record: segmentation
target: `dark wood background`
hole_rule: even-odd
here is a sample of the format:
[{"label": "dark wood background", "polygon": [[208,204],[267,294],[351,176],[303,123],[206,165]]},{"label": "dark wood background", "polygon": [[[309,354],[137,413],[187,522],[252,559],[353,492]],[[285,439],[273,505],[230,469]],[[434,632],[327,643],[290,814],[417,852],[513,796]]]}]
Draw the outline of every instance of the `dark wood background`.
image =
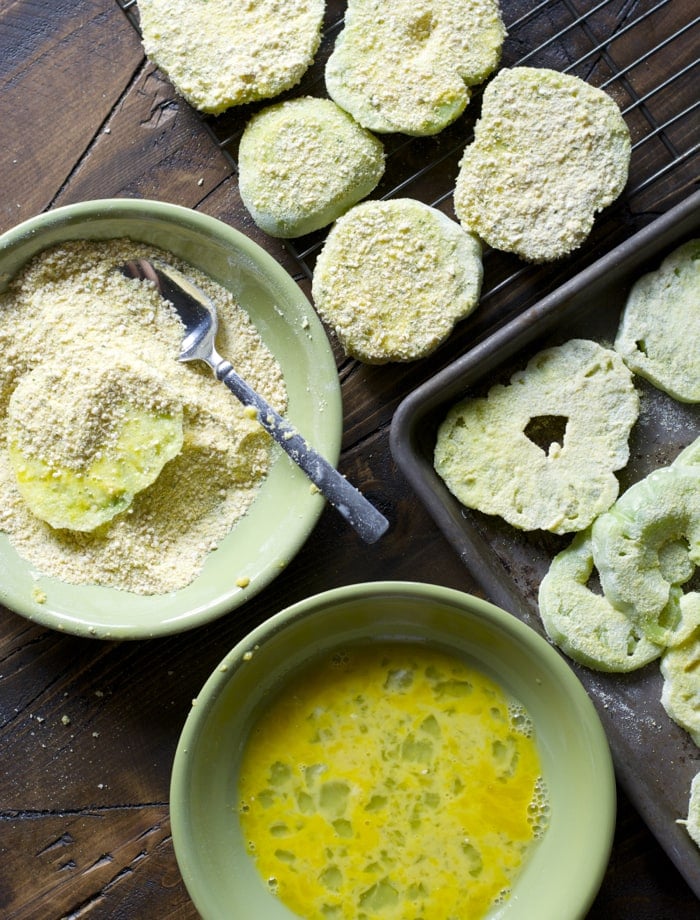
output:
[{"label": "dark wood background", "polygon": [[[391,518],[391,532],[378,546],[367,547],[328,509],[305,547],[274,583],[231,616],[181,636],[126,644],[79,639],[43,629],[0,607],[0,917],[16,920],[67,918],[193,918],[197,915],[178,873],[169,826],[168,785],[175,746],[192,699],[223,655],[254,625],[293,601],[332,587],[367,580],[400,579],[434,582],[478,594],[477,586],[399,474],[390,456],[388,436],[393,411],[402,397],[482,335],[690,193],[698,165],[688,154],[698,123],[684,116],[637,148],[630,193],[598,223],[592,239],[576,256],[549,270],[534,270],[489,293],[480,309],[432,359],[405,367],[366,368],[336,352],[343,390],[345,429],[341,468]],[[109,197],[153,198],[184,205],[219,218],[248,233],[278,259],[308,292],[308,258],[265,236],[254,227],[240,201],[232,158],[241,112],[207,125],[176,95],[167,81],[145,60],[137,33],[115,0],[0,0],[0,233],[41,211],[81,200]],[[683,920],[700,916],[697,899],[620,791],[617,830],[609,867],[590,919]],[[580,27],[569,30],[531,63],[551,67],[586,53],[577,43],[606,46],[586,67],[593,82],[604,83],[602,69],[622,66],[614,55],[640,57],[646,42],[661,42],[670,20],[691,21],[691,0],[674,0],[656,15],[655,4],[619,1]],[[632,106],[628,118],[637,144],[655,130],[646,108],[633,102],[661,83],[692,49],[692,38],[686,34],[638,68],[613,88],[618,101]],[[549,3],[545,22],[531,13],[540,3],[502,3],[508,25],[530,15],[526,24],[513,29],[506,53],[511,63],[522,56],[528,34],[554,33],[596,6],[593,2]],[[445,141],[427,142],[397,156],[400,168],[418,153],[430,157],[459,135],[453,132]],[[678,94],[696,95],[686,79],[652,101],[684,111]],[[492,261],[491,278],[508,277],[513,260]],[[440,166],[444,183],[454,180],[454,156]],[[624,25],[647,11],[650,17],[625,33]],[[342,15],[342,4],[330,4],[329,17]],[[604,42],[616,29],[621,35],[614,47]],[[431,197],[441,195],[432,178]]]}]

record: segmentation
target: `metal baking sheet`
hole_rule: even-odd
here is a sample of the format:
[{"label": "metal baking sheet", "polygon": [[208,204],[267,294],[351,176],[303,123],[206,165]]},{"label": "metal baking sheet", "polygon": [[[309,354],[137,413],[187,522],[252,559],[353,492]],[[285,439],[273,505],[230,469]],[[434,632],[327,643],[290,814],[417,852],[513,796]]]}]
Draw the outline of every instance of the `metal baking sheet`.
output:
[{"label": "metal baking sheet", "polygon": [[[537,607],[537,590],[554,554],[569,544],[571,537],[516,530],[498,518],[465,509],[449,492],[434,471],[432,462],[437,427],[452,404],[466,395],[483,395],[495,382],[504,382],[538,350],[574,337],[590,338],[611,345],[629,287],[642,274],[657,267],[665,255],[685,241],[700,235],[700,191],[652,223],[468,352],[408,396],[400,405],[392,422],[391,441],[393,456],[418,495],[489,599],[544,635]],[[686,816],[691,779],[700,769],[700,752],[687,734],[668,718],[660,703],[662,681],[657,661],[629,675],[611,675],[592,671],[567,660],[591,696],[608,736],[619,781],[650,828],[696,894],[700,897],[700,852],[678,820]],[[680,404],[637,377],[635,381],[641,395],[641,413],[630,439],[630,462],[619,474],[622,491],[656,467],[670,463],[683,447],[700,435],[700,407]],[[698,574],[690,587],[698,589]]]}]

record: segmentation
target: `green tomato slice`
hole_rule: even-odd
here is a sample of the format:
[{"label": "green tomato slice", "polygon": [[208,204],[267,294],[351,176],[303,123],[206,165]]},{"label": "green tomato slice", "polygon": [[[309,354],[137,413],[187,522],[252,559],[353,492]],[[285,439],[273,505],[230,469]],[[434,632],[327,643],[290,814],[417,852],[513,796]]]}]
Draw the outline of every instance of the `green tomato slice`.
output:
[{"label": "green tomato slice", "polygon": [[593,554],[605,596],[632,620],[650,641],[666,646],[674,646],[686,640],[700,622],[699,606],[692,601],[696,592],[683,593],[682,586],[689,581],[700,559],[700,468],[683,464],[673,465],[655,471],[629,488],[606,513],[597,518],[592,527]]},{"label": "green tomato slice", "polygon": [[183,411],[180,399],[163,377],[135,356],[109,352],[89,360],[45,363],[22,378],[11,397],[8,410],[8,450],[19,493],[31,512],[54,528],[91,532],[127,509],[136,494],[153,484],[166,464],[180,453],[183,443]]},{"label": "green tomato slice", "polygon": [[16,441],[10,444],[9,453],[21,495],[33,514],[54,527],[80,531],[92,531],[129,507],[135,495],[155,481],[166,463],[179,454],[183,441],[182,418],[167,414],[156,414],[142,408],[130,407],[115,441],[83,470],[76,470],[51,464],[38,457],[27,456]]},{"label": "green tomato slice", "polygon": [[592,590],[588,585],[594,566],[589,528],[576,535],[570,546],[555,556],[539,590],[539,605],[542,622],[549,637],[572,659],[588,667],[607,672],[627,672],[641,667],[661,655],[663,648],[647,639],[631,619],[611,604],[607,597]]}]

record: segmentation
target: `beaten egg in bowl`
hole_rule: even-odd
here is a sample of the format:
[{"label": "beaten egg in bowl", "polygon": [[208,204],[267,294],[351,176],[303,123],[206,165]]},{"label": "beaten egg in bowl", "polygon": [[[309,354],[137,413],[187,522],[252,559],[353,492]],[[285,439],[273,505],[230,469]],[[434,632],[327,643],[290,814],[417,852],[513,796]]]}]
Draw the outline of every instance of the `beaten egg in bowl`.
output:
[{"label": "beaten egg in bowl", "polygon": [[221,662],[194,702],[177,749],[171,782],[171,813],[176,857],[188,891],[204,920],[251,915],[270,920],[300,918],[497,918],[555,920],[585,916],[605,871],[615,823],[615,785],[607,741],[589,698],[561,656],[541,637],[507,613],[471,595],[432,585],[391,582],[349,586],[309,598],[275,615],[254,630]]}]

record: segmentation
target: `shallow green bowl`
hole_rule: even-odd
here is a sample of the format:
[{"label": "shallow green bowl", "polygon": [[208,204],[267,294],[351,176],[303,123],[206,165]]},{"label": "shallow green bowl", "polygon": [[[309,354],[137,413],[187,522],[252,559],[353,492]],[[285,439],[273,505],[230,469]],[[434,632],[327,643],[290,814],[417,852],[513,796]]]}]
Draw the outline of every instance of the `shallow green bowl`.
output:
[{"label": "shallow green bowl", "polygon": [[248,635],[221,663],[200,692],[187,719],[176,751],[171,782],[171,820],[176,857],[187,889],[204,920],[251,917],[261,920],[288,920],[295,916],[270,893],[248,854],[238,821],[237,775],[244,742],[253,723],[290,675],[318,655],[353,643],[402,640],[423,642],[462,656],[490,676],[524,705],[534,722],[551,808],[551,823],[515,885],[510,900],[488,916],[513,920],[573,920],[583,917],[598,891],[609,857],[615,819],[615,781],[607,740],[591,701],[567,664],[544,639],[511,615],[482,600],[453,590],[424,584],[389,582],[355,585],[314,596],[278,613]]},{"label": "shallow green bowl", "polygon": [[[281,365],[289,394],[288,419],[333,465],[338,461],[342,431],[342,407],[336,366],[328,339],[311,305],[292,278],[257,244],[219,220],[173,204],[142,200],[110,199],[70,205],[33,218],[0,236],[0,292],[29,259],[48,246],[74,239],[100,240],[125,237],[173,252],[230,290],[247,311],[263,339]],[[310,490],[308,480],[278,448],[273,466],[249,512],[208,558],[200,575],[184,589],[163,595],[145,596],[96,586],[72,585],[41,575],[18,555],[5,536],[0,533],[0,603],[43,625],[79,635],[116,639],[136,639],[177,632],[197,626],[239,606],[269,583],[281,571],[307,539],[323,508],[324,499]],[[37,603],[33,594],[35,587],[45,593],[46,603]],[[251,580],[246,588],[236,587],[238,577]]]}]

